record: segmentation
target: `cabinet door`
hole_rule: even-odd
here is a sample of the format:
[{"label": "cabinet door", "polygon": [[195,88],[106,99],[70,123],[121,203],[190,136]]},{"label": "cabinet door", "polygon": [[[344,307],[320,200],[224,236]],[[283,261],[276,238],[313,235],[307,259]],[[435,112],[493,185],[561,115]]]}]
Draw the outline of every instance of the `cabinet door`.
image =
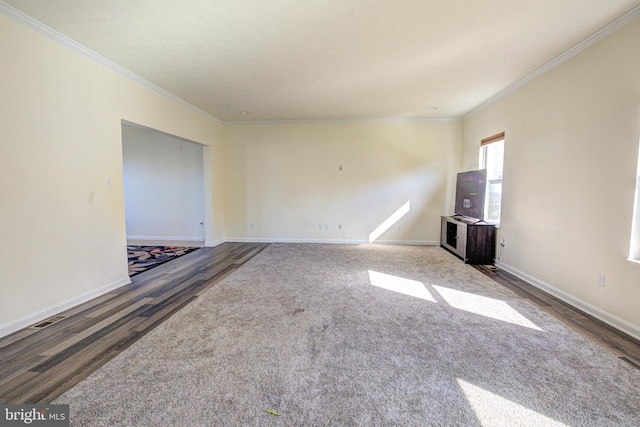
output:
[{"label": "cabinet door", "polygon": [[459,226],[453,222],[446,222],[446,244],[453,249],[456,250],[459,248],[458,240],[458,236],[460,232]]},{"label": "cabinet door", "polygon": [[441,218],[441,245],[445,246],[447,243],[448,228],[447,227],[448,222],[445,218]]},{"label": "cabinet door", "polygon": [[462,258],[466,261],[467,235],[467,226],[463,225],[457,224],[457,231],[456,238],[457,242],[456,253]]},{"label": "cabinet door", "polygon": [[496,247],[496,229],[494,226],[484,225],[469,227],[468,253],[467,259],[468,263],[478,265],[489,265],[494,263]]}]

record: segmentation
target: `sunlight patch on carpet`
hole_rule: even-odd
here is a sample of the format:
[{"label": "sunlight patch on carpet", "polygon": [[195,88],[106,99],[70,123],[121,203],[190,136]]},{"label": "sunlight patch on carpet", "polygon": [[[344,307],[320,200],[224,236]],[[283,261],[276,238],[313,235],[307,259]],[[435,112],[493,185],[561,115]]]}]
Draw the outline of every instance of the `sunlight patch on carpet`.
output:
[{"label": "sunlight patch on carpet", "polygon": [[536,427],[543,426],[547,427],[566,426],[566,425],[537,412],[496,394],[464,381],[460,379],[456,379],[457,383],[463,391],[478,419],[483,427],[512,426],[527,426]]},{"label": "sunlight patch on carpet", "polygon": [[434,288],[451,307],[483,316],[536,330],[543,331],[541,329],[504,301],[470,293],[434,285]]},{"label": "sunlight patch on carpet", "polygon": [[371,270],[368,270],[369,278],[371,285],[421,299],[433,302],[437,302],[426,288],[422,282],[408,279]]},{"label": "sunlight patch on carpet", "polygon": [[[640,426],[640,416],[637,411],[640,394],[640,371],[523,299],[437,246],[348,245],[274,243],[171,316],[52,403],[69,404],[73,426],[168,425],[301,425],[410,426],[549,425],[558,420],[573,426]],[[483,316],[504,310],[503,301],[542,329],[545,333]],[[453,307],[456,298],[489,304],[481,316]],[[189,268],[196,269],[211,261],[209,247]],[[276,418],[265,410],[274,410],[282,415]],[[453,303],[447,304],[435,287]]]}]

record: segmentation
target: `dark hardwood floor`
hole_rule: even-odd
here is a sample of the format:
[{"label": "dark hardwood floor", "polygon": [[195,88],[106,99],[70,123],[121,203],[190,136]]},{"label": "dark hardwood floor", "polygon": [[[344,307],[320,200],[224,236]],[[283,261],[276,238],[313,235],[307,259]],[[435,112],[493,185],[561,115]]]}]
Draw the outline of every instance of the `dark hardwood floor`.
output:
[{"label": "dark hardwood floor", "polygon": [[[108,293],[62,313],[63,319],[42,329],[26,328],[0,339],[0,404],[25,403],[49,403],[89,375],[172,315],[268,246],[266,243],[226,243],[214,248],[203,248],[133,277],[133,283]],[[503,271],[477,266],[478,270],[567,324],[578,332],[598,343],[634,367],[640,369],[640,342]]]},{"label": "dark hardwood floor", "polygon": [[89,375],[172,315],[268,246],[263,243],[226,243],[214,248],[205,247],[132,277],[132,283],[61,313],[65,318],[43,329],[26,328],[0,339],[0,403],[6,404],[21,403],[49,403]]},{"label": "dark hardwood floor", "polygon": [[476,266],[474,267],[518,295],[527,299],[544,311],[558,319],[572,329],[595,342],[613,353],[621,359],[640,370],[640,341],[626,334],[590,315],[514,276],[498,268],[488,268],[484,266]]}]

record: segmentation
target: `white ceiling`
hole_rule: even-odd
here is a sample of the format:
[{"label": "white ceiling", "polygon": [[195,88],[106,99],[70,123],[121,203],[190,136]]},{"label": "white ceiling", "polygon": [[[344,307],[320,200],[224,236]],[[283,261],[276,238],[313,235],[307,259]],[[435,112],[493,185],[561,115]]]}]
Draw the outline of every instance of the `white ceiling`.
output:
[{"label": "white ceiling", "polygon": [[640,0],[106,0],[3,0],[13,7],[204,111],[224,121],[305,120],[460,117],[525,77],[640,3]]}]

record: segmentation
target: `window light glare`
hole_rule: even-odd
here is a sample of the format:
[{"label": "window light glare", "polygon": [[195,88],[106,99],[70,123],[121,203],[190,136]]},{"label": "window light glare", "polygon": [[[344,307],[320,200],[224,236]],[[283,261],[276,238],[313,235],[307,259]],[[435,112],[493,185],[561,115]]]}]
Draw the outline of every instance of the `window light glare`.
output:
[{"label": "window light glare", "polygon": [[636,178],[635,195],[634,207],[633,211],[630,243],[629,256],[629,260],[636,261],[640,261],[640,144],[639,144],[637,168]]},{"label": "window light glare", "polygon": [[380,236],[390,228],[410,211],[411,207],[410,200],[409,200],[381,224],[369,235],[369,242],[372,243],[377,240]]}]

